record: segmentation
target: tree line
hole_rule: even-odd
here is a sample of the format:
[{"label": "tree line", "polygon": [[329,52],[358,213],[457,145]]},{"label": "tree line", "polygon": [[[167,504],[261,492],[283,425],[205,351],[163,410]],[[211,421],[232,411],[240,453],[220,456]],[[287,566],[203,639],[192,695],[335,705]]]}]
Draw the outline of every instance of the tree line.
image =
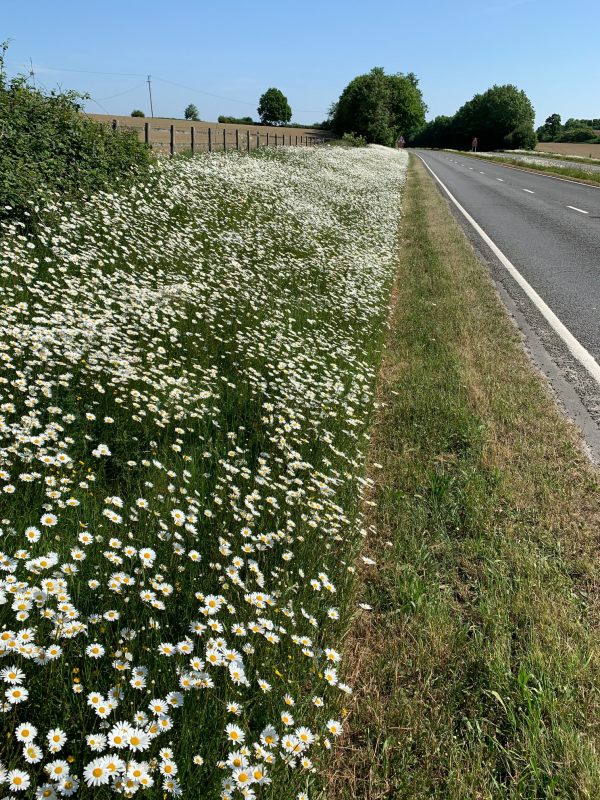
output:
[{"label": "tree line", "polygon": [[537,129],[536,133],[540,142],[575,142],[600,143],[600,118],[592,119],[584,119],[568,118],[563,126],[560,114],[555,113],[549,116],[546,120],[544,124]]},{"label": "tree line", "polygon": [[534,119],[534,109],[525,92],[510,84],[492,87],[463,104],[453,116],[439,116],[429,122],[416,134],[412,143],[419,146],[457,149],[461,150],[470,149],[473,139],[477,137],[479,149],[487,150],[510,149],[534,149],[537,142],[537,138],[533,127]]}]

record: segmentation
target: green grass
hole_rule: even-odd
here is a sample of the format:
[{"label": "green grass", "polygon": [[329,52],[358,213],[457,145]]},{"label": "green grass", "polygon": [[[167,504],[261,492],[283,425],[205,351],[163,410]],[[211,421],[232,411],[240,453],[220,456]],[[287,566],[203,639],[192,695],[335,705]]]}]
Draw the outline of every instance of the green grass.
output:
[{"label": "green grass", "polygon": [[333,765],[328,800],[413,800],[537,800],[541,798],[597,798],[600,777],[597,743],[600,734],[597,535],[599,490],[597,475],[581,452],[574,429],[560,415],[537,373],[533,370],[485,272],[424,169],[413,160],[404,202],[403,241],[387,347],[379,384],[380,411],[373,432],[370,459],[374,486],[368,496],[369,532],[363,552],[377,559],[377,566],[363,566],[355,597],[373,608],[358,614],[346,640],[346,658],[357,691],[350,710],[350,729]]}]

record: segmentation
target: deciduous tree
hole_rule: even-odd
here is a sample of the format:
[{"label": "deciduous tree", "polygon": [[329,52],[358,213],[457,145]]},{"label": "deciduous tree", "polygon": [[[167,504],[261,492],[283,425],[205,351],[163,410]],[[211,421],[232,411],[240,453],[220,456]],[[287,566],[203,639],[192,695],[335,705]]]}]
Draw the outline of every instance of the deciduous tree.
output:
[{"label": "deciduous tree", "polygon": [[263,124],[281,125],[290,122],[292,115],[292,110],[285,95],[279,89],[272,87],[265,91],[259,100],[258,113]]},{"label": "deciduous tree", "polygon": [[393,145],[397,137],[402,133],[407,140],[412,133],[423,125],[426,108],[418,84],[418,80],[413,73],[386,75],[383,68],[375,67],[368,74],[357,76],[348,84],[330,111],[332,126],[338,135],[353,132],[364,137],[370,142],[388,145]]},{"label": "deciduous tree", "polygon": [[199,121],[199,112],[197,107],[193,104],[189,104],[186,108],[184,112],[184,117],[186,120]]}]

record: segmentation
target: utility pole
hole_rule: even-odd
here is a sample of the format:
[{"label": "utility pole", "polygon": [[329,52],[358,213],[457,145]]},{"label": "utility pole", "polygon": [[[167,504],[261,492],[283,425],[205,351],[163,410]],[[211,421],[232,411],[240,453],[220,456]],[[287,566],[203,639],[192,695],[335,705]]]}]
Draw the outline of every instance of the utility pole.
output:
[{"label": "utility pole", "polygon": [[148,74],[147,81],[149,89],[150,107],[151,111],[151,115],[152,119],[154,117],[153,108],[152,98],[151,85],[151,76],[149,75]]}]

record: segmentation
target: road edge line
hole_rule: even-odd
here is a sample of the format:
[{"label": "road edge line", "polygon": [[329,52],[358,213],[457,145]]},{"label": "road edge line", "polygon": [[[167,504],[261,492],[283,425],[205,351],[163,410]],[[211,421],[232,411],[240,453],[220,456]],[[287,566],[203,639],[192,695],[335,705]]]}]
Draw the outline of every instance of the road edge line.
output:
[{"label": "road edge line", "polygon": [[421,161],[460,212],[490,249],[532,302],[565,344],[571,353],[600,386],[600,366],[593,357],[574,336],[521,274],[507,257],[459,202],[421,156],[416,154]]}]

